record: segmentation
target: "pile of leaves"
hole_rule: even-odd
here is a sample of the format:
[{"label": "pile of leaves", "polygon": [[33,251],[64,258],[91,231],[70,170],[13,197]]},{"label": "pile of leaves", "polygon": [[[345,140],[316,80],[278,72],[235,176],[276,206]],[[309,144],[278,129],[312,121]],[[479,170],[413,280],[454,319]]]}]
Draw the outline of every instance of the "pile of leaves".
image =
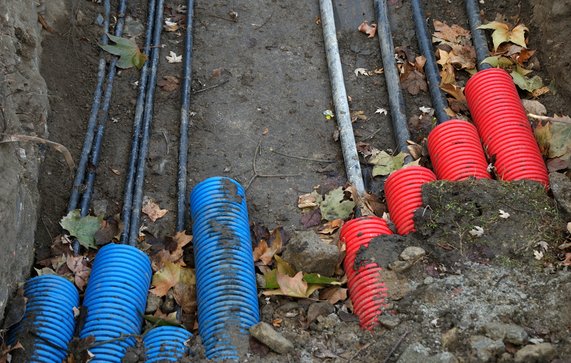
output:
[{"label": "pile of leaves", "polygon": [[502,21],[502,17],[498,16],[496,20],[480,26],[481,29],[486,29],[493,30],[492,36],[493,46],[492,55],[483,61],[495,67],[499,67],[507,70],[512,77],[515,84],[522,90],[529,92],[533,97],[537,97],[546,93],[551,89],[544,85],[542,79],[537,75],[531,75],[534,71],[539,69],[539,62],[535,56],[535,50],[531,50],[527,48],[527,40],[526,35],[530,30],[522,23],[512,26]]}]

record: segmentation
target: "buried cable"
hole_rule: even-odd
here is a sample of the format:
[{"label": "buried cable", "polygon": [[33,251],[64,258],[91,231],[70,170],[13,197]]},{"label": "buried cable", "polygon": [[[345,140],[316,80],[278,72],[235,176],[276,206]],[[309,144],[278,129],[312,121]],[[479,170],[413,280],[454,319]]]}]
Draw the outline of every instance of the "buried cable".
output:
[{"label": "buried cable", "polygon": [[[77,209],[80,197],[80,193],[84,179],[90,152],[92,147],[101,99],[106,68],[105,52],[101,48],[98,67],[96,88],[94,92],[91,110],[87,124],[87,128],[83,145],[75,176],[67,210],[68,212]],[[109,30],[110,8],[110,0],[104,0],[104,13],[103,34],[101,38],[101,43],[105,46],[108,42],[107,34]]]},{"label": "buried cable", "polygon": [[[124,201],[122,212],[123,231],[120,239],[122,243],[127,243],[130,227],[132,208],[133,192],[136,168],[139,151],[139,144],[145,101],[148,79],[149,67],[148,62],[144,62],[139,79],[139,87],[133,123],[133,130],[128,168],[125,184]],[[148,4],[148,8],[147,27],[145,35],[144,54],[148,57],[150,52],[152,35],[154,26],[155,6],[156,0],[150,0]]]},{"label": "buried cable", "polygon": [[438,124],[439,123],[446,121],[450,118],[446,112],[448,105],[446,98],[440,90],[441,79],[438,72],[438,68],[434,54],[431,41],[429,37],[425,20],[425,15],[419,0],[412,0],[411,4],[416,31],[416,35],[420,49],[426,60],[424,69],[427,78],[429,91],[431,96],[432,102]]},{"label": "buried cable", "polygon": [[193,29],[194,0],[187,0],[187,6],[185,44],[185,48],[183,58],[183,80],[181,90],[181,107],[180,130],[179,153],[177,188],[177,207],[176,232],[184,230],[186,207],[186,183],[188,155],[189,123],[190,103],[192,76],[192,52],[193,40],[192,27]]},{"label": "buried cable", "polygon": [[[109,67],[109,71],[107,75],[106,87],[103,100],[102,108],[99,114],[97,128],[90,156],[90,167],[88,171],[84,190],[81,201],[81,216],[86,216],[88,213],[94,186],[95,178],[101,152],[101,148],[105,130],[106,123],[108,119],[112,96],[114,79],[117,72],[116,65],[119,57],[114,56],[111,61]],[[127,4],[127,0],[121,0],[118,7],[118,19],[115,28],[114,36],[121,37],[123,30],[125,19],[125,15]]]},{"label": "buried cable", "polygon": [[151,126],[152,124],[154,104],[154,95],[156,86],[160,47],[164,6],[164,0],[158,0],[156,7],[155,25],[153,31],[152,48],[150,60],[150,71],[145,99],[142,133],[140,141],[139,152],[137,163],[135,185],[133,193],[133,200],[131,210],[130,229],[127,238],[125,242],[131,245],[135,245],[137,241],[138,236],[143,196],[144,179],[146,158],[148,153]]},{"label": "buried cable", "polygon": [[482,62],[488,57],[489,53],[487,41],[483,32],[479,27],[481,26],[480,13],[478,2],[478,0],[465,0],[466,10],[471,31],[473,44],[475,49],[477,62],[477,66],[479,70],[485,70],[493,67],[490,64]]},{"label": "buried cable", "polygon": [[332,89],[337,121],[339,127],[342,150],[347,176],[350,182],[356,189],[358,195],[363,196],[365,192],[365,189],[354,136],[343,76],[336,34],[333,10],[331,0],[320,0],[321,18],[326,53],[329,72]]},{"label": "buried cable", "polygon": [[[400,84],[398,71],[395,63],[394,52],[394,48],[388,16],[387,4],[386,0],[375,0],[375,9],[378,28],[377,29],[386,82],[395,141],[399,151],[408,154],[408,145],[407,141],[411,138],[407,125],[404,100]],[[408,156],[406,161],[411,160]]]}]

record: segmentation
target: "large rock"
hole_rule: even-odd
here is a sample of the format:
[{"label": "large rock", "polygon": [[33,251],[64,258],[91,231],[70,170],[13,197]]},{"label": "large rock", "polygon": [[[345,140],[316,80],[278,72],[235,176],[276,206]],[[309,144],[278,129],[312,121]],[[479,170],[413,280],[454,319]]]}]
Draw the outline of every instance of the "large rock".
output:
[{"label": "large rock", "polygon": [[469,342],[470,347],[472,351],[473,356],[477,359],[478,362],[490,362],[495,361],[497,356],[498,356],[505,351],[505,347],[504,343],[500,340],[494,340],[484,336],[477,335],[470,337]]},{"label": "large rock", "polygon": [[[35,0],[0,0],[0,110],[0,141],[8,135],[20,134],[46,137],[46,122],[49,105],[46,85],[39,71],[39,62],[41,39],[41,29],[38,23]],[[0,252],[0,320],[2,320],[8,297],[17,285],[29,275],[33,258],[34,237],[38,200],[37,184],[40,155],[37,144],[29,142],[9,142],[0,144]]]},{"label": "large rock", "polygon": [[427,363],[457,363],[458,359],[450,352],[445,352],[439,353],[435,355],[430,356],[430,350],[421,344],[419,343],[413,343],[407,347],[398,359],[397,363],[416,363],[420,362]]},{"label": "large rock", "polygon": [[532,363],[549,362],[556,357],[556,351],[553,345],[549,343],[542,343],[535,345],[529,345],[524,347],[515,353],[515,363]]},{"label": "large rock", "polygon": [[494,323],[489,323],[484,326],[485,331],[487,336],[495,340],[502,340],[509,343],[516,345],[522,345],[526,343],[528,339],[528,335],[526,331],[520,326],[514,324]]},{"label": "large rock", "polygon": [[549,174],[550,186],[558,206],[564,217],[568,220],[571,216],[571,180],[564,174],[553,172]]},{"label": "large rock", "polygon": [[331,276],[334,274],[336,265],[338,260],[338,249],[335,245],[331,245],[323,242],[315,232],[311,231],[296,231],[292,237],[286,247],[282,257],[293,266],[296,270],[308,273],[318,273],[325,276]]}]

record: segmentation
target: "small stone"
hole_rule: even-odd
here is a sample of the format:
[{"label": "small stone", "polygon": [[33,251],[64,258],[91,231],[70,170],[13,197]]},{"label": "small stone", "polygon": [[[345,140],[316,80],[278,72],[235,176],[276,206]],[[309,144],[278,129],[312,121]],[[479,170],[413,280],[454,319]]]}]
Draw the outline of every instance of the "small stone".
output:
[{"label": "small stone", "polygon": [[504,343],[500,340],[493,340],[484,336],[476,335],[469,338],[469,343],[475,357],[477,358],[479,362],[488,362],[495,361],[495,357],[504,352],[505,351],[505,347]]},{"label": "small stone", "polygon": [[553,172],[549,174],[549,179],[551,190],[556,201],[560,209],[563,214],[564,219],[568,220],[571,216],[571,180],[564,174]]},{"label": "small stone", "polygon": [[329,330],[333,328],[338,325],[341,321],[339,317],[334,313],[333,313],[326,316],[321,316],[317,317],[317,330],[321,331],[325,330]]},{"label": "small stone", "polygon": [[497,363],[512,363],[514,362],[514,358],[513,357],[510,353],[506,352],[504,352],[498,359]]},{"label": "small stone", "polygon": [[172,292],[172,290],[169,290],[161,307],[161,311],[166,314],[170,314],[176,310],[176,302]]},{"label": "small stone", "polygon": [[522,348],[516,352],[515,357],[515,363],[531,363],[548,362],[555,358],[556,354],[556,351],[553,345],[549,343],[542,343],[535,345],[528,345]]},{"label": "small stone", "polygon": [[148,294],[147,302],[145,310],[145,313],[148,314],[154,313],[157,309],[158,310],[162,303],[162,298],[152,293]]},{"label": "small stone", "polygon": [[448,349],[458,342],[459,336],[459,331],[458,327],[455,327],[443,333],[441,339],[441,343],[443,348]]},{"label": "small stone", "polygon": [[293,350],[294,346],[291,342],[276,331],[275,331],[271,325],[265,322],[261,322],[249,328],[249,330],[251,335],[259,341],[267,346],[272,350],[278,353],[282,354],[286,354],[292,350]]},{"label": "small stone", "polygon": [[526,331],[521,327],[517,325],[513,324],[495,323],[489,323],[483,326],[487,336],[495,340],[502,340],[509,343],[516,345],[522,345],[526,343],[528,339],[528,335]]},{"label": "small stone", "polygon": [[426,251],[422,248],[413,246],[409,246],[400,254],[400,258],[405,261],[414,261],[426,255]]},{"label": "small stone", "polygon": [[398,260],[393,262],[389,264],[388,268],[393,271],[396,272],[402,272],[408,269],[413,265],[413,261],[402,261]]},{"label": "small stone", "polygon": [[443,352],[432,356],[430,354],[430,349],[426,347],[419,343],[413,343],[407,347],[401,355],[397,362],[398,363],[416,363],[420,362],[427,363],[458,363],[458,359],[451,353],[447,352]]},{"label": "small stone", "polygon": [[430,276],[429,276],[425,278],[423,282],[425,285],[429,285],[433,283],[434,282],[434,278]]},{"label": "small stone", "polygon": [[335,268],[337,264],[338,256],[338,249],[336,245],[324,243],[315,232],[311,231],[296,231],[288,243],[282,256],[284,260],[290,263],[296,270],[308,273],[318,273],[325,276],[332,276],[335,272]]},{"label": "small stone", "polygon": [[317,302],[310,305],[307,312],[307,324],[309,324],[319,317],[322,316],[326,316],[334,312],[335,309],[333,305],[327,302]]},{"label": "small stone", "polygon": [[396,327],[400,324],[400,320],[397,316],[391,315],[380,315],[378,319],[380,324],[386,328],[388,329],[392,329]]}]

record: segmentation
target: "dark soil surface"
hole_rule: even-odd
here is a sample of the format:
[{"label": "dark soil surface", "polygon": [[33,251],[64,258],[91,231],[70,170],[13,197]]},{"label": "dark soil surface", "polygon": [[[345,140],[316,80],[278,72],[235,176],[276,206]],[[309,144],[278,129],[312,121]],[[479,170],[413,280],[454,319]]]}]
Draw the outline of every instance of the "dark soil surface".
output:
[{"label": "dark soil surface", "polygon": [[[281,356],[252,340],[247,361],[317,362],[322,361],[348,362],[397,361],[413,343],[421,343],[432,355],[449,350],[460,361],[482,361],[468,342],[474,336],[486,334],[486,323],[499,322],[520,325],[532,340],[554,344],[560,363],[571,357],[571,312],[567,302],[571,293],[571,275],[561,268],[557,246],[564,242],[564,224],[544,190],[528,182],[516,185],[471,182],[452,185],[438,183],[425,190],[425,213],[417,216],[418,234],[373,244],[376,261],[394,262],[407,245],[423,247],[429,253],[403,272],[385,271],[392,307],[385,315],[399,320],[390,330],[386,324],[372,332],[363,331],[345,304],[340,303],[316,317],[308,317],[308,307],[316,302],[310,299],[260,298],[262,318],[265,322],[282,321],[278,330],[295,344],[295,352]],[[207,177],[220,175],[234,178],[247,188],[250,222],[271,228],[282,225],[288,232],[303,229],[296,198],[319,187],[322,193],[346,183],[340,143],[334,140],[335,120],[326,120],[322,112],[333,107],[317,1],[271,0],[235,1],[196,1],[194,27],[193,88],[189,156],[188,190]],[[48,119],[49,138],[66,146],[78,160],[94,89],[101,29],[95,22],[103,7],[92,1],[73,0],[64,16],[52,18],[57,33],[44,35],[42,74],[48,84],[51,110]],[[356,68],[376,69],[382,66],[378,41],[356,31],[362,20],[375,21],[372,1],[335,0],[338,37],[351,111],[362,111],[367,118],[353,123],[357,141],[365,141],[384,151],[394,147],[389,115],[374,113],[379,108],[389,109],[384,75],[363,76],[354,74]],[[142,219],[150,234],[159,239],[173,234],[176,209],[176,180],[180,101],[180,90],[166,91],[158,86],[144,191],[169,212],[155,223]],[[113,100],[93,197],[93,214],[115,216],[121,212],[123,187],[130,144],[138,71],[132,69],[120,71],[115,81]],[[48,153],[42,168],[40,182],[41,206],[36,239],[37,260],[47,257],[53,237],[61,233],[58,222],[65,214],[73,179],[59,153]],[[538,24],[533,23],[531,2],[511,0],[500,2],[487,1],[481,5],[484,18],[493,20],[499,12],[513,23],[520,20],[530,27],[530,48],[536,50],[541,65],[551,59],[542,46]],[[409,47],[418,53],[410,6],[407,1],[389,0],[394,46]],[[424,2],[427,17],[468,28],[462,0]],[[169,64],[165,58],[171,50],[181,55],[184,41],[179,32],[163,32],[159,76],[181,76],[181,63]],[[130,1],[128,31],[142,44],[141,28],[146,18],[146,1]],[[570,114],[565,95],[550,93],[539,97],[550,113]],[[405,92],[408,118],[419,118],[421,106],[432,105],[426,91],[414,96]],[[513,361],[519,346],[508,342],[487,361]],[[382,177],[367,181],[370,191],[382,195]],[[411,127],[414,141],[421,142],[430,128]],[[545,255],[540,262],[533,256],[541,240],[547,243]],[[480,241],[468,233],[477,224],[486,232]],[[553,78],[542,66],[539,74],[547,85]],[[184,1],[168,0],[166,4],[174,9]],[[500,208],[511,215],[505,220],[498,217]]]}]

